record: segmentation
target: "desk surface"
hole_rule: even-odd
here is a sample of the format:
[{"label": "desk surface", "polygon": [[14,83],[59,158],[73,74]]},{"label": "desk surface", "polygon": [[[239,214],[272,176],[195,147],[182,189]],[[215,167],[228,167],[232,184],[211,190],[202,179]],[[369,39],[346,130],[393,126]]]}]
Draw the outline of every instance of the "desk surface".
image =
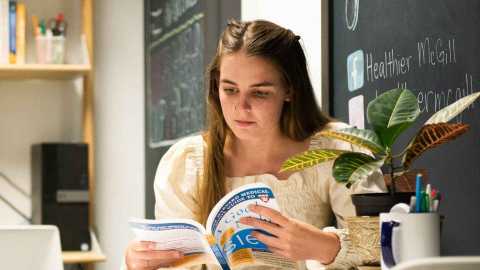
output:
[{"label": "desk surface", "polygon": [[358,266],[359,270],[379,270],[382,268],[379,266],[359,266],[359,268]]}]

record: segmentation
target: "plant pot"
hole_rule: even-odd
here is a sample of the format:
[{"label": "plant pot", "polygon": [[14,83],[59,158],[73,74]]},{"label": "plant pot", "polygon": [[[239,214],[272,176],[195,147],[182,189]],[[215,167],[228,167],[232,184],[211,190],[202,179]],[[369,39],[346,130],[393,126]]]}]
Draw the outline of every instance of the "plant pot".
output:
[{"label": "plant pot", "polygon": [[398,203],[404,203],[409,204],[412,196],[416,196],[414,192],[399,192],[393,196],[389,193],[378,193],[356,194],[351,195],[352,202],[355,206],[357,216],[379,216],[379,214],[385,212],[389,212],[394,205]]},{"label": "plant pot", "polygon": [[350,237],[351,242],[357,254],[360,258],[362,262],[362,265],[375,266],[379,266],[381,258],[380,235],[379,216],[362,216],[360,217],[347,217],[348,226]]}]

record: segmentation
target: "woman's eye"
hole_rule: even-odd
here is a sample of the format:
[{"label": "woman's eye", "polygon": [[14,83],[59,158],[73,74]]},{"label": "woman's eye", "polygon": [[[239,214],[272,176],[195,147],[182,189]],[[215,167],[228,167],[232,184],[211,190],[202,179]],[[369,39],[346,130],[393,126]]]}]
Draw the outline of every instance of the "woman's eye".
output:
[{"label": "woman's eye", "polygon": [[233,94],[235,91],[235,89],[225,89],[223,90],[229,94]]},{"label": "woman's eye", "polygon": [[264,91],[256,91],[256,95],[260,97],[264,97],[264,96],[268,95],[268,92]]}]

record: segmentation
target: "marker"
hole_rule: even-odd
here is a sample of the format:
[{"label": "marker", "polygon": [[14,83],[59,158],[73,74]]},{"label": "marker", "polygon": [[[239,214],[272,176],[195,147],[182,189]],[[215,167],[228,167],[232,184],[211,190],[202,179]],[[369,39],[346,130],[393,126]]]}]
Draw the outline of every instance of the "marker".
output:
[{"label": "marker", "polygon": [[433,211],[436,212],[438,211],[439,201],[437,198],[435,199],[434,200]]},{"label": "marker", "polygon": [[428,212],[429,211],[428,198],[427,200],[428,195],[424,192],[426,191],[421,191],[421,212],[424,213]]},{"label": "marker", "polygon": [[430,184],[427,184],[426,189],[427,198],[428,202],[428,206],[429,206],[427,210],[427,212],[432,212],[433,210],[433,200],[431,186]]},{"label": "marker", "polygon": [[438,209],[440,205],[442,200],[442,196],[440,192],[437,192],[438,201],[437,212],[438,210]]},{"label": "marker", "polygon": [[60,24],[63,20],[63,13],[59,13],[55,22],[55,26],[51,29],[54,36],[58,36],[62,33],[61,32],[59,28]]},{"label": "marker", "polygon": [[52,63],[52,40],[53,34],[51,30],[52,29],[46,29],[46,47],[45,62],[48,64]]},{"label": "marker", "polygon": [[410,203],[410,208],[409,213],[414,213],[415,211],[416,204],[417,198],[416,196],[411,196]]},{"label": "marker", "polygon": [[415,211],[416,213],[420,213],[421,211],[421,200],[422,202],[421,195],[421,184],[422,174],[417,174],[416,189],[416,198],[417,198],[416,202],[416,206]]},{"label": "marker", "polygon": [[35,37],[38,37],[40,34],[38,28],[39,25],[38,24],[37,18],[35,14],[32,14],[32,21],[34,28],[35,33]]},{"label": "marker", "polygon": [[46,34],[46,27],[45,22],[46,21],[42,20],[39,25],[41,29],[41,34],[44,35]]}]

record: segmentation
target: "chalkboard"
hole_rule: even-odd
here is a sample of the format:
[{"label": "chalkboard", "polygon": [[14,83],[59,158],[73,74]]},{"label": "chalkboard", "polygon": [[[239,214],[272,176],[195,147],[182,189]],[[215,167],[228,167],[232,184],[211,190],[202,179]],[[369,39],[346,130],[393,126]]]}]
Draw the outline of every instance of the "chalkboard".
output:
[{"label": "chalkboard", "polygon": [[[480,81],[480,1],[472,0],[426,0],[418,1],[396,0],[354,0],[338,1],[330,1],[330,51],[331,55],[330,68],[331,72],[330,105],[331,112],[335,118],[358,127],[371,129],[366,117],[366,109],[369,102],[379,95],[391,89],[399,87],[411,90],[417,97],[421,112],[417,122],[413,124],[411,129],[400,136],[393,149],[395,153],[400,153],[409,141],[420,128],[434,113],[465,96],[479,91]],[[480,205],[478,194],[480,190],[480,103],[477,101],[451,122],[461,122],[471,125],[471,129],[458,140],[429,150],[416,160],[410,168],[422,168],[428,171],[433,188],[440,190],[443,198],[439,211],[445,218],[442,237],[442,255],[480,255],[480,216],[478,212]]]},{"label": "chalkboard", "polygon": [[171,144],[175,139],[200,131],[203,123],[202,102],[203,70],[203,19],[204,15],[201,0],[171,1],[148,1],[149,11],[146,15],[148,32],[144,33],[149,37],[146,43],[147,79],[146,95],[148,135],[149,146],[153,148]]},{"label": "chalkboard", "polygon": [[156,170],[161,159],[171,145],[180,139],[201,132],[205,121],[204,97],[205,91],[204,77],[208,65],[215,55],[220,34],[226,28],[228,19],[240,19],[240,1],[232,0],[217,1],[213,0],[145,0],[144,4],[145,10],[144,18],[145,42],[145,167],[146,218],[154,218],[154,211],[155,199],[153,189],[153,184]]}]

